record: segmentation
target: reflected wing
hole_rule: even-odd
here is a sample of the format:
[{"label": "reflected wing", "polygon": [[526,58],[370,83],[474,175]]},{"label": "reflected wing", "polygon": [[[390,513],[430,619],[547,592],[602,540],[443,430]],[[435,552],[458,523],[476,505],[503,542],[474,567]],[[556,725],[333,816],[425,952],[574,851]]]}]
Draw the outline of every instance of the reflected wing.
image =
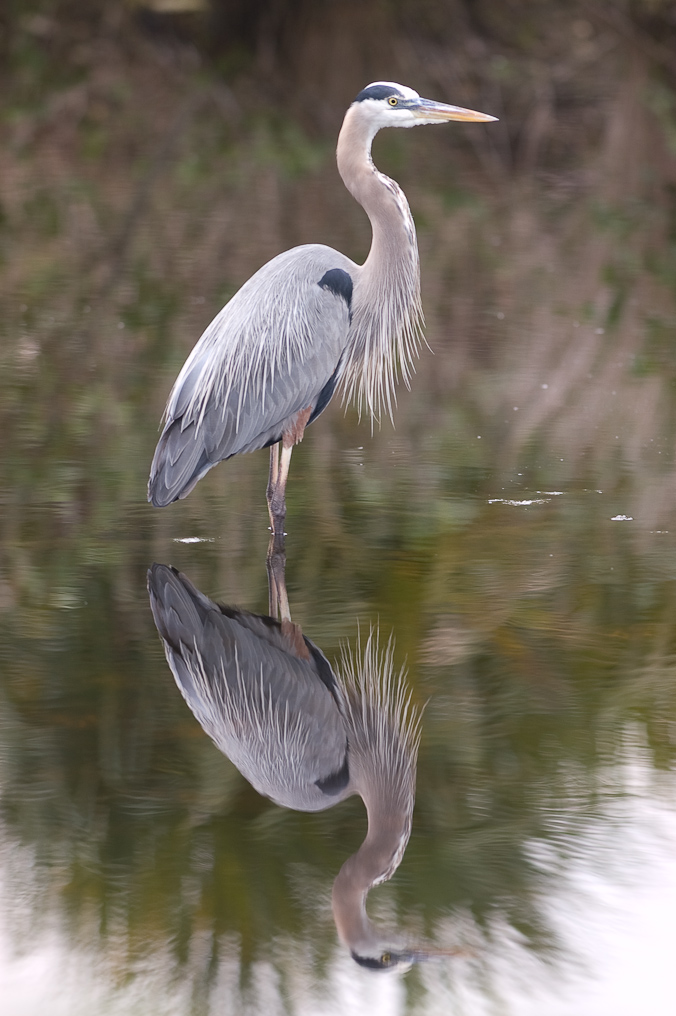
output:
[{"label": "reflected wing", "polygon": [[327,808],[350,793],[346,738],[340,707],[341,693],[329,664],[322,652],[296,630],[288,632],[275,620],[215,604],[194,587],[185,576],[169,566],[154,564],[147,575],[151,607],[167,658],[183,697],[206,732],[260,793],[287,807],[309,811]]},{"label": "reflected wing", "polygon": [[339,377],[341,361],[350,324],[351,272],[356,268],[349,259],[328,247],[309,245],[283,253],[261,268],[232,298],[198,341],[177,379],[167,404],[165,425],[152,462],[148,497],[157,507],[186,496],[202,476],[219,461],[239,453],[253,451],[276,442],[299,411],[312,408],[312,420],[329,401]]}]

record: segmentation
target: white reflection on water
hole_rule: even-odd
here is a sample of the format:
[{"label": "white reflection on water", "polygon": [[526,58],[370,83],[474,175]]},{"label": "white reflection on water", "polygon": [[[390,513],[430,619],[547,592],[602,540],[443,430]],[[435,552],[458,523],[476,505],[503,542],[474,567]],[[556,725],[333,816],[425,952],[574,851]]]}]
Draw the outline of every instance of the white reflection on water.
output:
[{"label": "white reflection on water", "polygon": [[[489,960],[491,987],[479,988],[472,961],[463,960],[421,968],[426,993],[415,1011],[426,1016],[451,1013],[455,1016],[543,1016],[634,1016],[642,1011],[653,1016],[672,1016],[676,991],[676,975],[673,957],[676,904],[676,813],[665,805],[637,794],[619,804],[626,816],[610,853],[607,848],[608,827],[590,828],[567,874],[565,889],[548,903],[551,920],[569,954],[557,969],[546,969],[520,946],[517,933],[507,929],[498,951]],[[3,906],[0,933],[0,994],[3,1016],[78,1016],[85,1013],[100,1016],[184,1016],[195,1013],[249,1013],[264,1016],[290,1011],[298,1016],[400,1016],[406,1011],[404,979],[395,975],[375,975],[358,969],[338,945],[326,981],[319,984],[311,976],[302,944],[280,945],[288,972],[285,989],[272,962],[254,965],[252,991],[242,996],[234,943],[225,943],[210,1004],[195,1007],[188,979],[178,985],[173,978],[173,960],[159,951],[139,963],[139,975],[123,988],[113,987],[102,963],[85,951],[68,950],[64,939],[52,930],[18,954],[10,908]],[[3,867],[17,873],[16,854],[10,864],[4,850]],[[648,781],[650,773],[636,769],[634,783]]]},{"label": "white reflection on water", "polygon": [[491,499],[488,499],[488,504],[501,503],[512,506],[527,506],[535,504],[543,504],[547,503],[552,499],[548,498],[518,500],[513,500],[498,498]]},{"label": "white reflection on water", "polygon": [[[544,1016],[635,1016],[643,1012],[655,1016],[673,1016],[676,991],[674,916],[676,912],[676,813],[649,800],[633,799],[632,822],[617,839],[615,857],[609,857],[606,848],[597,859],[594,855],[594,833],[589,834],[588,851],[567,872],[565,892],[551,899],[548,908],[552,925],[568,952],[563,967],[550,970],[524,953],[513,930],[507,930],[498,956],[491,959],[492,981],[490,992],[479,991],[468,970],[457,966],[452,987],[442,970],[429,967],[422,972],[429,998],[424,1014],[451,1012],[456,1016]],[[604,860],[610,863],[610,871],[602,872]],[[607,829],[597,839],[607,839]]]}]

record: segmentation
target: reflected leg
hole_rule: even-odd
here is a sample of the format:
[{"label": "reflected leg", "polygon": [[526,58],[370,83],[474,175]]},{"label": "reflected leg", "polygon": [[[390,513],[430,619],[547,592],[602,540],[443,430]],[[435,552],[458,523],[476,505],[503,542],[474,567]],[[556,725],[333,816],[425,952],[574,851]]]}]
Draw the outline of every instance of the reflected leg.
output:
[{"label": "reflected leg", "polygon": [[269,594],[269,613],[271,617],[284,621],[290,621],[290,611],[285,581],[285,573],[286,559],[284,535],[273,533],[269,542],[266,565],[268,574]]},{"label": "reflected leg", "polygon": [[291,620],[289,603],[285,579],[285,572],[286,560],[284,536],[279,534],[273,534],[269,542],[267,558],[267,565],[269,588],[269,598],[270,616],[281,621],[281,631],[289,651],[301,659],[310,660],[310,654],[300,626]]}]

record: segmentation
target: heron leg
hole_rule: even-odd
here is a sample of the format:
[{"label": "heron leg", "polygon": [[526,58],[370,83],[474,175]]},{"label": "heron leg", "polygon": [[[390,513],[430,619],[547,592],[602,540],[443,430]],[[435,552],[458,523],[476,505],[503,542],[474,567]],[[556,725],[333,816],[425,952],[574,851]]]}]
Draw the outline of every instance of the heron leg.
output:
[{"label": "heron leg", "polygon": [[273,618],[277,617],[278,598],[277,593],[277,583],[272,560],[273,546],[275,538],[273,534],[270,541],[266,563],[268,578],[269,604],[269,616]]},{"label": "heron leg", "polygon": [[269,610],[270,616],[281,621],[281,633],[286,645],[287,650],[300,659],[310,661],[310,654],[301,627],[291,620],[289,603],[285,579],[286,556],[284,535],[273,533],[270,539],[266,562],[267,566],[269,589]]},{"label": "heron leg", "polygon": [[270,470],[267,491],[268,507],[273,535],[284,536],[284,523],[286,514],[285,493],[293,445],[301,441],[303,437],[305,428],[312,414],[312,405],[296,413],[282,434],[281,447],[281,452],[279,452],[280,441],[271,447]]},{"label": "heron leg", "polygon": [[286,564],[285,541],[283,535],[272,533],[269,544],[266,563],[268,575],[269,595],[269,613],[271,617],[278,618],[283,622],[291,620],[289,603],[285,580],[285,568]]},{"label": "heron leg", "polygon": [[268,482],[266,492],[266,496],[271,525],[272,532],[275,533],[275,524],[272,511],[272,503],[277,483],[279,472],[279,455],[280,441],[270,446],[270,465]]},{"label": "heron leg", "polygon": [[268,505],[273,535],[282,537],[284,533],[284,524],[286,513],[285,492],[293,445],[282,442],[281,454],[278,461],[273,486],[273,469],[271,460],[270,481],[268,487]]}]

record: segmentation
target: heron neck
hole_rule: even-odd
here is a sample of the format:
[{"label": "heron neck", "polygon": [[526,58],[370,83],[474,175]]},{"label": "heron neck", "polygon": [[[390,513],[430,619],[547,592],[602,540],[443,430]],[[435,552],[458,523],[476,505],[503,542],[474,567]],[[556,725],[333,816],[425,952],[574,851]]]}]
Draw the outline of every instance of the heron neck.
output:
[{"label": "heron neck", "polygon": [[422,329],[419,264],[415,227],[406,198],[398,185],[376,169],[371,158],[371,148],[374,132],[360,117],[358,106],[352,106],[347,113],[338,139],[337,156],[338,168],[346,187],[366,211],[372,226],[372,243],[368,257],[356,274],[352,311],[352,323],[348,353],[344,367],[342,383],[345,402],[355,400],[360,411],[364,406],[374,419],[378,419],[383,409],[392,417],[395,399],[394,386],[398,371],[407,386],[413,370],[413,362],[418,353]]},{"label": "heron neck", "polygon": [[356,107],[351,107],[346,114],[338,139],[337,152],[338,169],[345,186],[365,210],[371,223],[373,233],[370,251],[363,268],[369,275],[391,274],[398,264],[404,262],[408,268],[412,260],[417,264],[417,241],[415,227],[405,195],[397,183],[378,171],[371,158],[371,146],[375,134],[372,128],[360,119]]},{"label": "heron neck", "polygon": [[360,952],[372,942],[376,934],[375,930],[366,912],[366,898],[369,890],[374,884],[389,879],[400,861],[410,833],[410,814],[403,814],[399,801],[389,809],[385,801],[380,801],[377,807],[370,807],[366,799],[368,818],[368,829],[367,836],[357,852],[346,860],[334,882],[332,893],[332,906],[335,923],[341,941],[351,949]]}]

